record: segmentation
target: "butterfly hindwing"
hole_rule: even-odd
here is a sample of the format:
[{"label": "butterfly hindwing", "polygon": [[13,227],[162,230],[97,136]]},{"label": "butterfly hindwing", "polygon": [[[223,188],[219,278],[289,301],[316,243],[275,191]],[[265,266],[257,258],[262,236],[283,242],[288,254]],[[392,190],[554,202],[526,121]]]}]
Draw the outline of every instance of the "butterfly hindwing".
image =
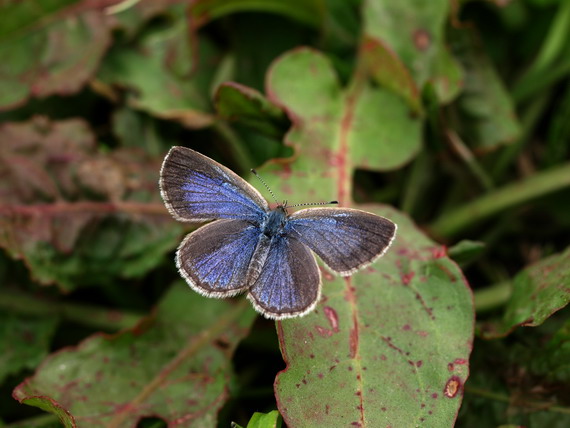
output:
[{"label": "butterfly hindwing", "polygon": [[320,272],[314,256],[306,246],[294,238],[284,236],[280,236],[273,239],[266,259],[259,276],[249,291],[248,297],[258,311],[268,318],[281,319],[304,315],[314,309],[320,297],[321,281]]},{"label": "butterfly hindwing", "polygon": [[177,220],[198,222],[215,219],[240,219],[260,222],[268,208],[267,203],[257,190],[236,174],[227,168],[207,157],[185,147],[175,146],[169,151],[163,163],[160,175],[160,187],[162,196],[169,211]]},{"label": "butterfly hindwing", "polygon": [[259,240],[260,233],[259,228],[245,221],[221,219],[208,224],[189,234],[183,241],[179,247],[176,256],[176,263],[181,274],[193,289],[201,294],[211,297],[229,297],[246,290],[251,285],[247,279],[249,267]]},{"label": "butterfly hindwing", "polygon": [[349,275],[384,254],[391,244],[396,234],[396,225],[388,219],[360,210],[345,208],[311,208],[298,211],[291,215],[286,226],[286,233],[308,246],[333,270],[343,275]]}]

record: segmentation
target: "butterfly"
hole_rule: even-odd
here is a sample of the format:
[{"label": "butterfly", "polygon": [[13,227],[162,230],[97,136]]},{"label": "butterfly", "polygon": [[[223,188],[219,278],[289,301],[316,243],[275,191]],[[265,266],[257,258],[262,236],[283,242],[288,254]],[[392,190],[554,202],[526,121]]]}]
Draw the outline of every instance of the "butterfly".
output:
[{"label": "butterfly", "polygon": [[278,320],[306,315],[314,309],[320,299],[321,287],[321,275],[313,251],[332,270],[343,276],[348,276],[383,255],[393,242],[397,227],[391,220],[363,211],[349,208],[325,207],[305,208],[290,214],[284,204],[270,210],[269,204],[255,188],[229,169],[202,154],[185,147],[174,146],[166,156],[161,169],[159,185],[165,205],[175,219],[186,222],[201,222],[215,220],[186,235],[176,253],[176,265],[181,275],[196,292],[208,297],[225,298],[245,292],[256,310],[267,318]]}]

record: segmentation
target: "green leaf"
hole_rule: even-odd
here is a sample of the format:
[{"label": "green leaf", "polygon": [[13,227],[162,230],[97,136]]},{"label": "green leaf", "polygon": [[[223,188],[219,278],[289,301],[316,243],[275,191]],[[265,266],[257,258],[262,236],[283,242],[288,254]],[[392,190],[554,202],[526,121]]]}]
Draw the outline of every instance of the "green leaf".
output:
[{"label": "green leaf", "polygon": [[259,92],[251,88],[232,82],[228,82],[221,85],[216,92],[214,99],[216,110],[221,117],[227,120],[235,121],[270,137],[281,138],[285,132],[289,124],[285,115],[279,107],[273,104]]},{"label": "green leaf", "polygon": [[448,256],[460,265],[469,263],[478,258],[485,249],[486,246],[484,242],[468,240],[462,240],[454,245],[448,249]]},{"label": "green leaf", "polygon": [[517,118],[513,102],[505,86],[487,55],[478,47],[475,34],[469,30],[453,31],[453,44],[455,53],[465,69],[465,82],[464,89],[458,100],[461,114],[461,124],[456,125],[462,138],[473,147],[482,151],[487,151],[493,149],[502,144],[507,144],[516,140],[521,135],[521,127]]},{"label": "green leaf", "polygon": [[98,78],[107,85],[117,85],[128,89],[128,101],[131,106],[145,111],[159,118],[177,121],[190,128],[200,128],[210,125],[213,120],[209,98],[209,88],[216,63],[216,49],[205,39],[193,40],[196,36],[188,36],[191,29],[184,14],[175,10],[171,13],[172,25],[143,35],[136,46],[128,45],[116,45],[106,57],[98,74]]},{"label": "green leaf", "polygon": [[152,158],[135,149],[118,150],[108,154],[97,153],[93,136],[84,122],[77,119],[53,122],[41,117],[37,117],[28,122],[6,123],[0,127],[0,139],[4,142],[0,149],[0,190],[6,196],[0,205],[0,245],[14,258],[23,259],[35,279],[44,284],[56,283],[67,292],[80,285],[101,284],[118,276],[131,277],[140,276],[160,263],[164,254],[176,246],[182,227],[171,219],[159,198],[157,187],[160,159]]},{"label": "green leaf", "polygon": [[190,10],[192,18],[196,21],[196,26],[202,26],[211,21],[236,12],[259,12],[280,14],[297,21],[314,27],[319,26],[323,12],[321,1],[317,0],[266,0],[262,1],[256,0],[198,0],[193,2]]},{"label": "green leaf", "polygon": [[564,252],[550,256],[528,267],[519,273],[513,280],[513,291],[502,319],[499,323],[488,323],[482,326],[482,335],[486,338],[495,338],[505,336],[520,326],[539,326],[554,313],[567,305],[570,301],[570,246]]},{"label": "green leaf", "polygon": [[[294,125],[285,141],[292,146],[304,146],[304,151],[299,168],[308,168],[322,175],[313,183],[315,188],[323,189],[330,188],[330,174],[322,174],[338,162],[349,161],[351,166],[377,170],[389,170],[398,168],[413,158],[421,147],[421,119],[412,116],[404,101],[386,89],[375,88],[364,81],[353,93],[342,88],[329,61],[322,55],[309,49],[297,49],[283,56],[275,62],[269,72],[267,92],[271,101],[285,107]],[[338,191],[339,198],[350,195],[350,181],[343,181],[347,188]],[[298,181],[296,176],[287,181],[287,186],[307,186],[306,182]],[[339,148],[336,157],[322,155],[329,147]]]},{"label": "green leaf", "polygon": [[282,419],[278,411],[275,410],[265,414],[263,413],[255,412],[248,423],[247,428],[281,428],[282,424]]},{"label": "green leaf", "polygon": [[19,316],[11,313],[0,313],[0,383],[3,383],[7,376],[15,374],[24,369],[34,369],[47,354],[49,349],[49,344],[57,326],[58,320],[53,318],[44,317],[31,318]]},{"label": "green leaf", "polygon": [[[399,227],[395,244],[378,262],[348,278],[337,278],[323,268],[323,297],[316,310],[305,317],[278,323],[279,342],[288,367],[278,375],[275,385],[278,407],[287,426],[327,426],[362,425],[379,426],[452,425],[461,402],[463,386],[468,374],[468,363],[473,330],[473,304],[471,294],[457,265],[445,256],[445,250],[422,234],[407,217],[390,208],[370,205],[358,207],[392,219]],[[269,99],[285,108],[294,123],[285,141],[295,149],[295,157],[268,164],[259,170],[280,199],[284,197],[292,203],[338,199],[341,205],[350,205],[353,168],[364,167],[377,170],[395,168],[414,155],[419,146],[420,120],[410,118],[403,101],[394,94],[358,82],[346,90],[341,88],[329,62],[323,55],[308,49],[297,49],[283,56],[272,65],[267,81]]]},{"label": "green leaf", "polygon": [[3,24],[0,30],[0,56],[3,60],[0,64],[0,110],[12,108],[23,103],[29,96],[40,97],[56,94],[70,94],[79,91],[93,75],[110,43],[111,22],[102,9],[106,2],[54,0],[49,2],[32,3],[28,2],[6,1],[1,3],[0,13],[3,17]]},{"label": "green leaf", "polygon": [[371,0],[363,2],[362,13],[364,21],[364,42],[362,52],[374,79],[382,85],[403,97],[415,111],[421,111],[421,103],[420,94],[425,83],[432,80],[442,103],[450,102],[457,94],[461,86],[462,73],[457,63],[447,50],[444,41],[445,24],[449,11],[449,3],[445,0],[436,0],[428,2],[421,0],[415,0],[404,2],[397,2],[389,0]]},{"label": "green leaf", "polygon": [[155,317],[148,319],[132,330],[110,336],[97,334],[85,340],[75,348],[63,350],[50,356],[32,378],[26,380],[14,390],[14,397],[21,402],[55,413],[66,426],[97,426],[116,427],[133,426],[141,417],[152,414],[180,427],[199,426],[215,426],[217,413],[227,399],[227,385],[231,367],[231,357],[240,339],[246,335],[256,315],[245,302],[207,299],[198,295],[179,282],[169,291],[160,304]]},{"label": "green leaf", "polygon": [[570,321],[566,321],[566,323],[551,337],[549,341],[538,350],[529,362],[532,373],[540,376],[551,382],[562,382],[566,383],[570,382]]}]

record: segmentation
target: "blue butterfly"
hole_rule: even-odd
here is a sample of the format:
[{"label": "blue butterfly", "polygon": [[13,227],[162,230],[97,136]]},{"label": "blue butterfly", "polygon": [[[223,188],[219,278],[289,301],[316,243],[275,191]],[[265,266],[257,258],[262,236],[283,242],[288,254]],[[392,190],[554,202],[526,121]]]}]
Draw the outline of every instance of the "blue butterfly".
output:
[{"label": "blue butterfly", "polygon": [[180,273],[194,290],[205,296],[223,298],[246,292],[255,309],[266,317],[277,320],[305,315],[314,309],[320,298],[321,286],[321,275],[312,251],[318,255],[329,268],[343,276],[350,275],[383,255],[392,243],[396,233],[396,225],[388,219],[356,209],[323,207],[303,209],[289,215],[284,205],[278,205],[273,211],[257,190],[229,169],[201,154],[185,147],[173,147],[165,157],[160,174],[161,195],[169,212],[179,221],[192,222],[214,221],[187,235],[178,248],[176,255],[176,264]]}]

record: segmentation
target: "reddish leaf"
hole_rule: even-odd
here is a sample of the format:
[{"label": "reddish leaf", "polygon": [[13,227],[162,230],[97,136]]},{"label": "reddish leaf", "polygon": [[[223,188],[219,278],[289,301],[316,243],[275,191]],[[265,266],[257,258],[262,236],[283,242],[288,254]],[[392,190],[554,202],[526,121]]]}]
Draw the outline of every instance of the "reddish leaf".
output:
[{"label": "reddish leaf", "polygon": [[30,2],[13,1],[3,2],[0,11],[7,24],[0,31],[0,56],[3,60],[0,64],[0,109],[12,108],[24,102],[29,96],[42,97],[55,94],[69,94],[79,91],[94,73],[111,40],[110,34],[112,21],[104,12],[105,7],[117,2],[117,0],[104,0],[96,2],[85,0],[78,2],[72,2],[68,0],[58,0],[49,2],[34,2],[32,8]]},{"label": "reddish leaf", "polygon": [[93,136],[83,121],[74,119],[60,122],[51,122],[44,118],[36,117],[29,122],[4,124],[0,128],[0,138],[3,142],[0,152],[0,192],[3,196],[0,206],[0,243],[14,258],[23,258],[37,280],[44,283],[57,283],[66,291],[77,286],[76,280],[82,277],[81,284],[95,283],[118,274],[129,276],[140,275],[159,262],[162,255],[175,246],[181,227],[173,222],[158,199],[157,180],[160,159],[150,159],[138,150],[117,151],[107,155],[97,153]]}]

